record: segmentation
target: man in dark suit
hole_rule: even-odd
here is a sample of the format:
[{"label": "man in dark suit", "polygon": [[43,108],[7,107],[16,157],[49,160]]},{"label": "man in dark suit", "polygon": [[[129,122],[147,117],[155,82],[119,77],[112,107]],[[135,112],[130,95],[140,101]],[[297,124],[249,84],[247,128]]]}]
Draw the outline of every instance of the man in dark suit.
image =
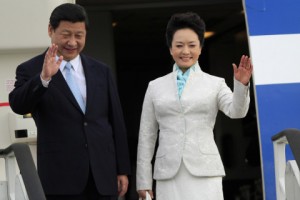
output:
[{"label": "man in dark suit", "polygon": [[[109,68],[101,62],[81,54],[84,47],[88,25],[88,19],[85,10],[80,5],[66,3],[56,7],[51,14],[48,32],[52,44],[46,52],[31,59],[17,66],[15,88],[9,95],[9,99],[12,110],[19,114],[31,113],[35,121],[38,130],[37,149],[37,158],[38,172],[46,195],[48,200],[101,200],[116,199],[126,193],[128,185],[128,180],[127,176],[130,172],[129,159],[126,132],[119,97]],[[67,73],[71,73],[73,81],[75,81],[79,94],[79,98],[83,103],[82,107],[72,91],[68,85]],[[67,62],[71,67],[69,72],[65,69]]]}]

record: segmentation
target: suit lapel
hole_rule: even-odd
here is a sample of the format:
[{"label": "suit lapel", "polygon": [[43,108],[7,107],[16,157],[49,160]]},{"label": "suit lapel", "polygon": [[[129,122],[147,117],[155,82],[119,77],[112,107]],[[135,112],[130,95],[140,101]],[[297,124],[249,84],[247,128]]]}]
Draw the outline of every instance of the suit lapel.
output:
[{"label": "suit lapel", "polygon": [[86,98],[86,113],[88,113],[89,109],[91,106],[93,101],[94,93],[96,89],[96,85],[97,85],[95,81],[97,79],[93,76],[96,76],[94,71],[94,67],[96,66],[91,65],[86,56],[82,55],[80,55],[85,75],[86,83],[86,93],[87,91]]},{"label": "suit lapel", "polygon": [[70,89],[67,84],[67,83],[60,70],[58,70],[58,72],[52,77],[51,84],[54,88],[55,87],[62,92],[63,95],[67,97],[70,101],[78,110],[82,112],[80,107]]},{"label": "suit lapel", "polygon": [[177,72],[176,70],[172,72],[172,77],[171,75],[172,79],[171,77],[172,81],[171,79],[172,83],[171,94],[175,96],[173,97],[177,100],[175,101],[177,104],[177,106],[175,106],[176,110],[177,108],[179,112],[180,112],[184,111],[182,109],[181,101],[179,97],[178,91],[177,80]]},{"label": "suit lapel", "polygon": [[171,93],[174,93],[176,95],[176,99],[180,100],[179,97],[178,91],[177,80],[177,71],[176,70],[172,72],[172,90],[175,91]]},{"label": "suit lapel", "polygon": [[[73,94],[72,93],[72,92],[67,84],[67,83],[60,70],[58,70],[58,71],[52,78],[50,86],[49,84],[49,88],[50,90],[53,86],[54,87],[58,90],[61,91],[62,95],[67,97],[70,101],[78,110],[82,112],[82,111]],[[40,62],[42,63],[38,66],[42,66],[43,66],[44,58],[45,60],[45,55],[48,49],[42,54],[42,56]],[[42,69],[42,67],[39,70],[39,74]]]},{"label": "suit lapel", "polygon": [[[202,72],[200,67],[198,63],[195,65],[195,69],[191,69],[190,72],[189,76],[187,80],[181,96],[181,100],[184,96],[187,96],[195,91],[193,87],[194,87],[194,86],[197,81],[196,81],[199,76]],[[198,85],[197,87],[199,87]]]}]

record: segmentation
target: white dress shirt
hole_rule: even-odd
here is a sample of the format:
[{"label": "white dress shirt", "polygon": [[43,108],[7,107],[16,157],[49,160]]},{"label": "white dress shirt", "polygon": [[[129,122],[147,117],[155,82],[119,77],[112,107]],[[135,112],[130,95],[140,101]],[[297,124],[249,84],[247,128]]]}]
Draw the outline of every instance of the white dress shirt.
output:
[{"label": "white dress shirt", "polygon": [[[85,103],[86,103],[86,84],[84,72],[80,56],[78,54],[78,56],[73,59],[74,60],[69,61],[71,63],[74,70],[71,71],[73,78],[74,76],[75,81],[78,85],[80,91]],[[60,66],[61,73],[62,73],[64,77],[65,79],[65,73],[64,68],[67,62],[67,61],[63,60]],[[43,86],[47,88],[51,80],[51,79],[47,81],[42,79],[42,77],[40,76]],[[60,59],[58,58],[60,57],[56,56],[56,60]]]}]

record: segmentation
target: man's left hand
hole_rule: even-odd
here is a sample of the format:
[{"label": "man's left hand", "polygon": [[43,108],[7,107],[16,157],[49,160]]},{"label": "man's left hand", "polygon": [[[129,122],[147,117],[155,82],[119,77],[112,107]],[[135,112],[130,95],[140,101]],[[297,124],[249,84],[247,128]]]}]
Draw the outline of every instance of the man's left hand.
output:
[{"label": "man's left hand", "polygon": [[118,182],[118,190],[119,196],[124,196],[126,194],[128,187],[128,177],[125,175],[119,175],[117,176]]}]

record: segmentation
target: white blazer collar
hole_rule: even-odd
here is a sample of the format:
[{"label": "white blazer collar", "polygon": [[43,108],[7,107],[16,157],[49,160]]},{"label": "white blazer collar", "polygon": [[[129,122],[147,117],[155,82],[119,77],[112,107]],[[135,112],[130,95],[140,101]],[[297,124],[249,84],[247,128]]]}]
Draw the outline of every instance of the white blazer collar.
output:
[{"label": "white blazer collar", "polygon": [[[191,70],[191,72],[202,72],[201,68],[198,62],[198,61],[192,66],[190,67],[193,67],[194,70]],[[174,62],[173,69],[172,71],[175,72],[177,71],[178,65],[175,63]]]}]

